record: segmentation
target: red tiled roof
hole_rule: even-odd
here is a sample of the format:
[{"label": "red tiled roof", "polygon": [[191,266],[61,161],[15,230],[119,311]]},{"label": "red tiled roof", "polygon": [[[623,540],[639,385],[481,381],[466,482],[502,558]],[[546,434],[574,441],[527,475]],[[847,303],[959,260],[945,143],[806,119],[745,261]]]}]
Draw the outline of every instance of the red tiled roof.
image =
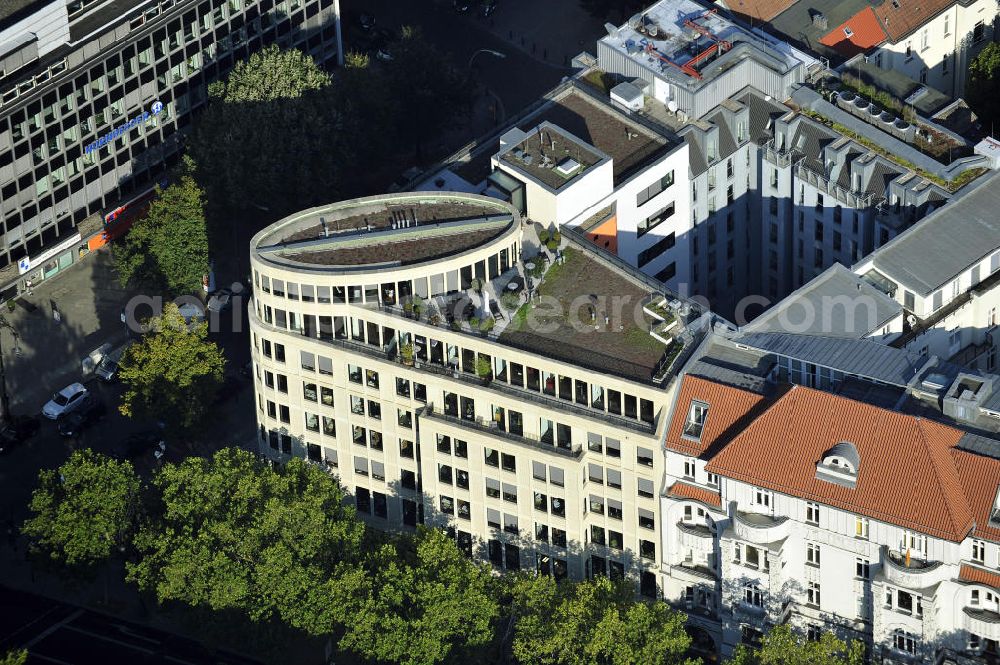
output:
[{"label": "red tiled roof", "polygon": [[[963,489],[952,453],[963,432],[932,421],[894,412],[801,386],[793,386],[718,453],[706,467],[708,471],[787,494],[818,502],[953,541],[961,541],[973,527],[975,516]],[[842,440],[855,444],[861,460],[854,488],[816,478],[816,464],[829,449]],[[977,457],[977,463],[998,468],[1000,461]]]},{"label": "red tiled roof", "polygon": [[1000,482],[1000,462],[992,458],[986,458],[967,451],[955,449],[951,451],[953,460],[966,496],[972,509],[975,522],[974,536],[993,541],[1000,541],[1000,528],[991,526],[989,521]]},{"label": "red tiled roof", "polygon": [[1000,575],[974,566],[964,564],[960,566],[959,579],[963,581],[977,583],[995,588],[1000,590]]},{"label": "red tiled roof", "polygon": [[914,32],[943,10],[954,4],[955,0],[884,0],[874,11],[890,41],[895,43]]},{"label": "red tiled roof", "polygon": [[667,491],[668,496],[699,501],[710,506],[721,507],[721,498],[718,492],[713,491],[680,481],[676,481]]},{"label": "red tiled roof", "polygon": [[[690,456],[699,456],[715,444],[723,445],[738,432],[736,425],[763,401],[762,395],[717,383],[698,377],[688,375],[684,378],[675,403],[673,416],[665,441],[666,448]],[[710,405],[700,440],[695,440],[683,437],[682,432],[690,410],[691,403],[696,400]]]},{"label": "red tiled roof", "polygon": [[726,0],[725,5],[737,16],[754,24],[771,20],[798,0]]},{"label": "red tiled roof", "polygon": [[848,57],[864,52],[884,42],[887,36],[873,9],[869,6],[860,11],[822,37],[820,43],[831,48]]}]

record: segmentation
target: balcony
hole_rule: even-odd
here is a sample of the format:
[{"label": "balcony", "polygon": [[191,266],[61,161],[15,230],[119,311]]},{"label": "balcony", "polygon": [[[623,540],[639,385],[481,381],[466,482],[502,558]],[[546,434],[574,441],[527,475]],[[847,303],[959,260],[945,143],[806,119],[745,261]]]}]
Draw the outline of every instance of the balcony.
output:
[{"label": "balcony", "polygon": [[582,446],[577,445],[570,448],[565,448],[545,443],[529,434],[518,435],[499,429],[492,420],[486,421],[480,417],[471,420],[448,415],[436,409],[433,404],[429,404],[417,412],[420,417],[429,418],[443,421],[452,425],[514,443],[518,445],[578,460],[582,457]]},{"label": "balcony", "polygon": [[963,627],[967,630],[981,637],[979,638],[996,641],[1000,641],[1000,613],[993,611],[979,608],[965,607],[963,611],[964,616]]},{"label": "balcony", "polygon": [[677,527],[682,533],[702,539],[714,540],[715,533],[705,525],[688,523],[683,521],[677,521]]},{"label": "balcony", "polygon": [[697,583],[703,583],[707,581],[713,582],[718,579],[718,573],[713,569],[702,563],[695,563],[690,561],[687,561],[669,566],[669,573],[671,577],[681,581],[685,581]]},{"label": "balcony", "polygon": [[757,513],[736,512],[733,522],[733,529],[737,537],[742,540],[759,545],[766,545],[783,540],[788,537],[788,518],[783,516],[777,518]]},{"label": "balcony", "polygon": [[947,579],[949,574],[946,568],[942,566],[940,562],[919,560],[911,557],[909,566],[906,565],[905,554],[883,547],[883,574],[886,580],[891,584],[911,589],[919,589],[931,586]]}]

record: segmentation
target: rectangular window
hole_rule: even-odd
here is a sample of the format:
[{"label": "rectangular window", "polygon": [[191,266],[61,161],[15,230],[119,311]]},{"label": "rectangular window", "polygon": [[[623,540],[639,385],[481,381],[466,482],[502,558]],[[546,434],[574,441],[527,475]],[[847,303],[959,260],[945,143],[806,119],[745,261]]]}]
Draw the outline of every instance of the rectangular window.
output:
[{"label": "rectangular window", "polygon": [[806,502],[806,515],[805,520],[807,524],[818,525],[819,523],[820,507],[818,504],[811,502]]},{"label": "rectangular window", "polygon": [[685,424],[682,435],[687,438],[700,439],[705,422],[707,418],[708,405],[702,402],[692,401]]},{"label": "rectangular window", "polygon": [[856,577],[862,579],[866,580],[870,579],[870,561],[866,559],[860,558],[856,558]]},{"label": "rectangular window", "polygon": [[820,545],[813,543],[807,543],[807,556],[806,560],[807,564],[816,567],[820,566]]}]

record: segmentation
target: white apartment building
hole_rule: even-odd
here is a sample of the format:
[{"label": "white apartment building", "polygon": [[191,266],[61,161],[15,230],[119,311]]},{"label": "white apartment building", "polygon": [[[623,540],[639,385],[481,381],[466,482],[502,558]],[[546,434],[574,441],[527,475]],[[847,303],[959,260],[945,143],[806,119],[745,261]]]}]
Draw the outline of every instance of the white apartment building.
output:
[{"label": "white apartment building", "polygon": [[[661,285],[590,246],[566,241],[556,254],[538,246],[537,225],[525,224],[515,207],[493,198],[467,194],[417,192],[346,201],[292,215],[257,233],[250,248],[255,290],[250,316],[261,451],[277,461],[294,454],[328,467],[354,498],[359,514],[383,529],[403,529],[424,523],[448,528],[462,549],[507,570],[525,568],[558,577],[603,574],[634,579],[641,594],[657,596],[660,561],[657,487],[663,474],[660,445],[676,371],[700,338],[699,326],[708,322],[695,308],[662,291]],[[552,315],[552,302],[534,301],[536,292],[563,303]],[[559,268],[541,276],[544,264]]]},{"label": "white apartment building", "polygon": [[740,643],[755,643],[770,626],[788,622],[809,636],[830,630],[845,638],[864,640],[874,661],[885,663],[990,663],[998,655],[1000,579],[1000,522],[994,522],[1000,476],[1000,443],[956,428],[806,387],[755,383],[752,389],[733,385],[733,373],[719,372],[715,380],[687,374],[677,394],[665,442],[666,476],[662,501],[664,594],[689,613],[691,624],[703,648],[717,647],[725,657]]},{"label": "white apartment building", "polygon": [[994,371],[996,366],[996,344],[992,333],[997,321],[997,308],[1000,304],[1000,291],[997,287],[1000,272],[1000,225],[997,220],[1000,176],[994,174],[982,180],[966,193],[856,264],[853,270],[886,293],[901,306],[899,327],[903,334],[886,341],[925,356],[933,356],[975,369]]},{"label": "white apartment building", "polygon": [[964,96],[969,64],[988,43],[994,40],[999,6],[992,0],[888,0],[873,8],[886,36],[885,41],[869,54],[869,61],[883,68],[898,71],[915,80],[933,87],[953,97]]}]

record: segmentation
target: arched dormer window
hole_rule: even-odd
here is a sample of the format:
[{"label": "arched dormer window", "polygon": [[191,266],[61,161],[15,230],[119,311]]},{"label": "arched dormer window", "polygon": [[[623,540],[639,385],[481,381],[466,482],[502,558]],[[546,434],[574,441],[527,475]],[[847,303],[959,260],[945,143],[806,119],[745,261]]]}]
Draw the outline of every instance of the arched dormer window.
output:
[{"label": "arched dormer window", "polygon": [[843,486],[853,488],[856,484],[857,476],[860,466],[860,457],[856,447],[853,443],[846,441],[841,441],[825,452],[816,465],[816,478]]}]

